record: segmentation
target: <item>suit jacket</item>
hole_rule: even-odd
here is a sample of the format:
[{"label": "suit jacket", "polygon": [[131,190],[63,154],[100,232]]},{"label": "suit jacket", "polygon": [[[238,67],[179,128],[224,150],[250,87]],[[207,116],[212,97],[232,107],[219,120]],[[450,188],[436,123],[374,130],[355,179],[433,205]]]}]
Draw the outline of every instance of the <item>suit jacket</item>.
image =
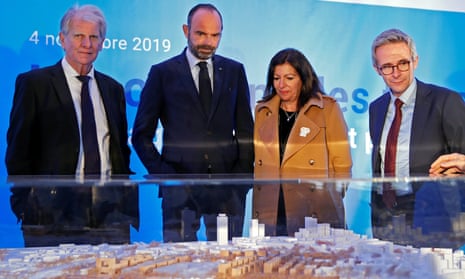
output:
[{"label": "suit jacket", "polygon": [[[413,116],[410,143],[410,152],[409,157],[410,175],[427,175],[432,162],[439,156],[445,154],[454,152],[465,153],[465,104],[463,99],[459,94],[448,89],[430,84],[426,84],[417,80],[417,88],[415,106]],[[373,146],[372,157],[372,169],[374,175],[381,175],[381,170],[380,143],[384,124],[390,100],[390,93],[385,93],[370,104],[369,111],[369,124],[370,134]]]},{"label": "suit jacket", "polygon": [[[350,177],[352,164],[347,127],[342,112],[334,98],[320,94],[318,98],[313,98],[300,110],[288,139],[282,162],[280,162],[279,143],[279,113],[280,99],[277,95],[267,102],[259,103],[255,110],[255,130],[254,135],[255,157],[255,167],[254,171],[256,179],[295,179],[335,177]],[[312,216],[318,218],[319,222],[329,223],[337,227],[344,227],[343,189],[337,189],[331,182],[319,188],[313,183],[286,183],[282,184],[287,221],[287,230],[291,235],[304,225],[304,217]],[[253,200],[253,218],[258,218],[259,222],[265,224],[266,235],[275,235],[280,184],[269,184],[265,185],[259,184],[254,185]]]},{"label": "suit jacket", "polygon": [[[253,120],[251,115],[249,89],[243,65],[237,62],[218,55],[213,56],[214,78],[213,93],[211,109],[209,113],[204,113],[184,50],[181,54],[159,64],[152,66],[145,85],[142,91],[133,129],[132,140],[133,145],[139,157],[149,173],[251,173],[253,164]],[[161,153],[154,147],[153,140],[159,119],[164,129],[163,134],[163,145]]]},{"label": "suit jacket", "polygon": [[[9,175],[67,175],[73,178],[76,170],[80,146],[80,134],[74,106],[69,88],[60,61],[55,65],[21,74],[17,78],[7,137],[6,165]],[[98,227],[116,224],[132,224],[137,230],[139,225],[138,190],[136,186],[129,187],[125,186],[103,187],[95,188],[99,192],[96,198],[89,187],[82,186],[72,187],[61,187],[57,184],[50,187],[31,187],[22,184],[22,187],[12,187],[10,201],[11,207],[18,219],[22,221],[23,230],[30,225],[40,225],[44,231],[61,230],[62,227]],[[95,71],[95,76],[105,108],[110,135],[110,155],[112,174],[130,174],[129,162],[130,150],[127,143],[127,130],[126,107],[123,87],[111,77]],[[93,203],[93,197],[99,201]],[[88,212],[92,212],[90,219]]]},{"label": "suit jacket", "polygon": [[[10,123],[7,135],[6,166],[9,175],[75,175],[80,147],[80,139],[78,123],[70,92],[60,60],[57,64],[18,75],[16,82],[13,104],[10,116]],[[127,132],[126,106],[123,87],[112,78],[99,72],[95,71],[95,78],[98,85],[105,108],[110,135],[110,159],[113,174],[130,174],[129,163],[130,150],[127,144],[128,137]]]}]

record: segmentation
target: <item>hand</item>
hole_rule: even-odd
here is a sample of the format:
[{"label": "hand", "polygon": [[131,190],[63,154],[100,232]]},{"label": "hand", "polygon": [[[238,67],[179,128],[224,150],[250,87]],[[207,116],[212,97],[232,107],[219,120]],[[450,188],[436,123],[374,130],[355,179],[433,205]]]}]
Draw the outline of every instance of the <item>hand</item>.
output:
[{"label": "hand", "polygon": [[465,173],[465,155],[458,153],[451,153],[453,154],[442,155],[435,160],[431,165],[429,171],[430,174],[450,174]]}]

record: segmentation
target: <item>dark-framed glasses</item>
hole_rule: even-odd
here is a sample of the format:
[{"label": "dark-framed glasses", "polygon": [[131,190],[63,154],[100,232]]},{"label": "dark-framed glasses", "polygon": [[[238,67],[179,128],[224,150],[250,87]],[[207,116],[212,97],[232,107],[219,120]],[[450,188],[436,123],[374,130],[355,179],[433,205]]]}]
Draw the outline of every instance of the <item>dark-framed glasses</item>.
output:
[{"label": "dark-framed glasses", "polygon": [[401,72],[405,72],[409,70],[411,61],[409,60],[401,60],[395,65],[387,64],[383,65],[378,68],[384,76],[385,75],[389,75],[393,73],[395,68],[397,68],[397,70]]}]

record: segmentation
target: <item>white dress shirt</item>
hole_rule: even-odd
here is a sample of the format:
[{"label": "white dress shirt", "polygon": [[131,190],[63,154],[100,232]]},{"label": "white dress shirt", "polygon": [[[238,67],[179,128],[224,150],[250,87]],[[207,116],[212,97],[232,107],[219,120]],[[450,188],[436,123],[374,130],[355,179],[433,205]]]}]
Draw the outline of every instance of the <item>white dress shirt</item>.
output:
[{"label": "white dress shirt", "polygon": [[[94,111],[97,132],[97,136],[101,161],[101,175],[111,175],[111,162],[109,156],[110,135],[104,106],[97,83],[94,77],[94,70],[93,66],[91,70],[87,75],[91,78],[89,82],[89,91],[91,98]],[[79,131],[81,135],[80,148],[79,156],[76,171],[76,176],[82,176],[84,172],[84,156],[82,140],[81,125],[81,90],[82,82],[75,77],[79,75],[64,58],[62,60],[62,65],[71,94],[73,101],[79,128]]]},{"label": "white dress shirt", "polygon": [[198,91],[199,93],[199,77],[200,67],[196,64],[203,61],[207,63],[207,66],[211,83],[212,92],[213,94],[213,68],[212,59],[210,58],[207,60],[201,60],[195,57],[187,47],[186,54],[186,56],[191,70],[192,76]]},{"label": "white dress shirt", "polygon": [[[409,177],[409,165],[410,143],[413,115],[415,105],[417,84],[415,78],[414,80],[403,94],[399,98],[404,103],[401,108],[402,114],[402,119],[398,137],[396,159],[396,166],[395,171],[396,177]],[[394,103],[396,98],[391,92],[391,98],[388,109],[383,129],[380,145],[381,167],[381,171],[384,176],[384,165],[387,136],[395,115],[395,105]],[[405,194],[411,192],[410,185],[403,183],[397,183],[393,185],[396,189],[397,194]]]}]

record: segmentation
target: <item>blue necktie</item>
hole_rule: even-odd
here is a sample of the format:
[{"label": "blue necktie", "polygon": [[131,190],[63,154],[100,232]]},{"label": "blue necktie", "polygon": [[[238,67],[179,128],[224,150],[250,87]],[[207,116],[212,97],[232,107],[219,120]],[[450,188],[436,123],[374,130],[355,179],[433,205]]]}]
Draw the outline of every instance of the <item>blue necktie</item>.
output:
[{"label": "blue necktie", "polygon": [[91,100],[89,92],[89,84],[90,76],[76,76],[82,82],[81,95],[81,128],[82,138],[84,153],[84,175],[100,174],[100,159],[99,148],[98,144],[94,111]]}]

